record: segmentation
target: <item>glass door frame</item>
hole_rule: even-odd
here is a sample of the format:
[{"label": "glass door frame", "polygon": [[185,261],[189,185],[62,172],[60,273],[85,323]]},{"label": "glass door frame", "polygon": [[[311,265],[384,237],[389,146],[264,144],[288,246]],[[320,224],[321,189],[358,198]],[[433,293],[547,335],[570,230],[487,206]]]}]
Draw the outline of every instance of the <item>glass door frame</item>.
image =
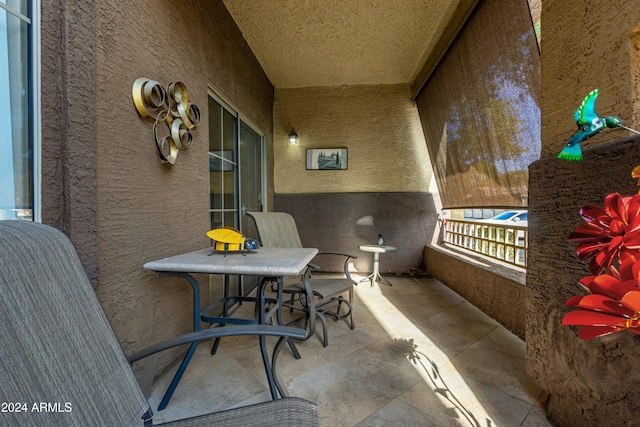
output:
[{"label": "glass door frame", "polygon": [[[262,206],[263,210],[267,210],[267,170],[266,135],[253,122],[241,113],[231,102],[209,87],[208,90],[208,97],[215,101],[227,112],[234,117],[234,149],[236,166],[234,169],[234,179],[237,184],[234,190],[234,203],[236,208],[232,209],[234,212],[234,224],[222,223],[226,226],[232,225],[243,233],[241,217],[244,213],[242,207],[242,180],[240,171],[242,162],[241,151],[239,146],[241,134],[241,125],[244,124],[259,136],[260,142],[261,182]],[[210,277],[210,292],[212,302],[220,298],[217,291],[221,290],[222,278]],[[247,289],[245,289],[244,282],[244,278],[240,276],[238,280],[231,280],[231,287],[235,281],[238,295],[244,295],[251,292],[254,288],[253,284]],[[225,213],[231,211],[223,205],[220,211],[224,222]],[[209,211],[210,218],[217,210],[213,209],[210,204]],[[211,187],[208,192],[211,194]]]},{"label": "glass door frame", "polygon": [[[42,135],[41,112],[41,0],[27,0],[19,5],[8,5],[6,1],[0,3],[0,9],[6,17],[11,16],[27,26],[26,36],[26,62],[22,64],[22,68],[18,71],[23,72],[26,68],[27,114],[27,139],[26,153],[29,157],[29,164],[27,173],[30,179],[29,187],[30,197],[30,206],[26,210],[24,216],[16,215],[18,219],[26,219],[36,222],[42,222]],[[12,156],[11,151],[2,155]],[[14,185],[15,173],[10,185]],[[14,114],[10,107],[8,115]]]},{"label": "glass door frame", "polygon": [[[237,156],[236,161],[239,167],[242,160],[239,148],[239,144],[241,121],[259,135],[261,148],[262,186],[262,207],[263,211],[268,211],[267,182],[267,169],[266,136],[258,126],[239,111],[231,102],[209,87],[208,91],[208,95],[236,118],[235,127],[235,131],[236,139],[234,143],[234,150]],[[236,178],[238,183],[237,190],[235,197],[235,201],[238,207],[236,221],[238,225],[238,229],[242,232],[240,217],[243,214],[242,207],[241,193],[242,181],[238,170]]]}]

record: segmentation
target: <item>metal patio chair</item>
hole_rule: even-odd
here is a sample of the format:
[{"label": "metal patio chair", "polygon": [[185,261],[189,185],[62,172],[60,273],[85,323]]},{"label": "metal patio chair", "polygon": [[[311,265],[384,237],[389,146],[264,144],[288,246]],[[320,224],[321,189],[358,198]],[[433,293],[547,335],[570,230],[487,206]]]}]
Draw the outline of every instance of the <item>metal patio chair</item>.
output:
[{"label": "metal patio chair", "polygon": [[[351,278],[348,268],[349,261],[358,257],[352,255],[336,252],[321,252],[316,256],[323,256],[328,255],[344,257],[344,277],[334,278],[311,278],[309,282],[314,295],[319,299],[315,303],[315,312],[323,327],[323,344],[325,348],[328,344],[328,333],[325,315],[333,316],[336,321],[342,318],[348,318],[350,327],[353,331],[355,324],[353,318],[353,286],[358,284]],[[254,220],[258,234],[258,239],[262,246],[269,247],[278,247],[303,248],[295,221],[290,214],[282,212],[245,212]],[[287,305],[290,309],[307,311],[307,294],[302,281],[298,279],[295,283],[283,285],[283,292],[292,295]]]},{"label": "metal patio chair", "polygon": [[[0,401],[12,405],[9,411],[0,413],[0,425],[59,426],[123,426],[152,425],[152,412],[130,366],[133,361],[177,345],[228,335],[270,335],[301,338],[305,333],[304,329],[266,325],[223,327],[190,333],[155,345],[132,356],[127,360],[94,292],[71,242],[60,232],[48,226],[24,221],[0,221],[0,385]],[[173,426],[318,426],[317,405],[299,398],[284,398],[253,405],[163,424]],[[281,337],[272,359],[273,364],[285,339]]]}]

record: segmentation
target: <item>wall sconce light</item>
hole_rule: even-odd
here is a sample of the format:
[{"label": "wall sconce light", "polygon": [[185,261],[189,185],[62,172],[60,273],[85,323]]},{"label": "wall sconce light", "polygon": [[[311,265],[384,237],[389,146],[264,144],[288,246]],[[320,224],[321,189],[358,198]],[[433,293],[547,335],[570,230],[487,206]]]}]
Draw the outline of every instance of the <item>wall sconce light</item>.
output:
[{"label": "wall sconce light", "polygon": [[292,130],[289,135],[289,144],[294,145],[298,144],[298,136],[293,127]]}]

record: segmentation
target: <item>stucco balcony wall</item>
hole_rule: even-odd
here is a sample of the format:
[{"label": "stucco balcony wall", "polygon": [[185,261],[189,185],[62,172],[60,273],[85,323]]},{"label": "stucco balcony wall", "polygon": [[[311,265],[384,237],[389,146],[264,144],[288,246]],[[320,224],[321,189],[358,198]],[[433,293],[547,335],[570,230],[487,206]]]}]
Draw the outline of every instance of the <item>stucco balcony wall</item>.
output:
[{"label": "stucco balcony wall", "polygon": [[633,368],[640,364],[640,337],[624,332],[584,342],[578,337],[576,329],[561,325],[563,316],[571,310],[564,303],[569,296],[586,294],[578,284],[580,277],[589,275],[587,266],[576,257],[577,244],[566,241],[568,234],[583,222],[579,215],[580,208],[588,204],[602,206],[605,196],[614,192],[631,196],[639,191],[630,174],[633,168],[640,163],[640,138],[629,138],[601,145],[584,151],[584,160],[580,162],[568,162],[552,157],[542,159],[532,164],[529,170],[529,247],[526,292],[526,319],[527,373],[548,392],[548,414],[562,426],[638,425],[637,415],[640,411],[640,372]]},{"label": "stucco balcony wall", "polygon": [[424,250],[424,260],[427,272],[462,296],[475,306],[479,308],[523,340],[525,339],[525,272],[478,259],[472,255],[466,255],[437,246],[426,246]]}]

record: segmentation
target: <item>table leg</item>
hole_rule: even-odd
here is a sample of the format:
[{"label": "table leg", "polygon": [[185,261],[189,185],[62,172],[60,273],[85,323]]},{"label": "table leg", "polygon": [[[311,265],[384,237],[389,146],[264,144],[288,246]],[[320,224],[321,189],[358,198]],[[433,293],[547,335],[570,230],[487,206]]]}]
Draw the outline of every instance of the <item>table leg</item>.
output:
[{"label": "table leg", "polygon": [[[374,278],[378,281],[377,279],[380,279],[380,281],[384,282],[390,286],[392,286],[392,284],[386,279],[381,276],[379,272],[379,253],[375,251],[374,256]],[[372,286],[373,284],[373,279],[372,281]]]},{"label": "table leg", "polygon": [[282,336],[278,341],[274,349],[272,358],[271,363],[274,381],[279,392],[281,397],[284,398],[289,397],[287,392],[285,388],[280,384],[278,377],[276,368],[277,364],[277,360],[279,353],[283,346],[285,340]]},{"label": "table leg", "polygon": [[188,351],[180,365],[178,370],[175,375],[170,385],[162,399],[158,407],[158,411],[164,410],[168,404],[178,384],[197,348],[199,342],[193,342],[190,346]]},{"label": "table leg", "polygon": [[[277,317],[278,325],[284,325],[282,318],[282,312],[283,290],[283,281],[281,276],[276,279],[277,283],[277,299],[279,306],[277,310]],[[291,338],[287,338],[287,342],[294,356],[297,360],[301,359],[301,356],[295,344]]]},{"label": "table leg", "polygon": [[[193,292],[193,331],[195,332],[200,331],[200,290],[197,282],[192,276],[187,273],[171,272],[159,272],[160,277],[179,277],[184,279],[192,286]],[[165,409],[169,402],[181,378],[198,346],[199,342],[192,342],[187,353],[183,359],[169,387],[165,393],[158,408],[159,411]]]},{"label": "table leg", "polygon": [[378,273],[378,278],[381,279],[376,281],[381,281],[385,283],[390,286],[393,286],[387,279],[383,277],[379,274]]},{"label": "table leg", "polygon": [[373,273],[368,276],[359,282],[368,281],[372,282],[370,283],[372,288],[375,282],[380,281],[385,283],[389,285],[389,286],[393,286],[389,281],[381,276],[379,272],[379,252],[374,252],[374,268]]},{"label": "table leg", "polygon": [[379,254],[380,253],[376,252],[374,254],[374,266],[373,277],[371,282],[371,286],[373,286],[373,283],[376,278],[379,277]]},{"label": "table leg", "polygon": [[[229,275],[224,273],[223,278],[223,296],[224,300],[223,307],[223,317],[228,317],[228,303],[227,299],[229,295]],[[219,337],[214,340],[211,352],[211,355],[214,355],[217,351],[220,341]],[[221,325],[225,325],[222,322]]]}]

